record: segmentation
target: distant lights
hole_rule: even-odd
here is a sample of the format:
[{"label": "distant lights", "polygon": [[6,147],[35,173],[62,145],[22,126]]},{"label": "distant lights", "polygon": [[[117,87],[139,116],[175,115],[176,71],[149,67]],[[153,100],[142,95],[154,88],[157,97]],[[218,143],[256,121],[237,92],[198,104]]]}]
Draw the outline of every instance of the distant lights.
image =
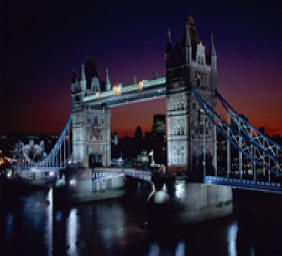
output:
[{"label": "distant lights", "polygon": [[52,172],[49,172],[49,176],[51,177],[55,176],[55,175],[54,171],[50,171]]},{"label": "distant lights", "polygon": [[71,186],[74,186],[76,184],[76,180],[75,179],[71,179],[69,183],[70,183]]},{"label": "distant lights", "polygon": [[96,92],[96,97],[98,100],[99,96],[99,92]]}]

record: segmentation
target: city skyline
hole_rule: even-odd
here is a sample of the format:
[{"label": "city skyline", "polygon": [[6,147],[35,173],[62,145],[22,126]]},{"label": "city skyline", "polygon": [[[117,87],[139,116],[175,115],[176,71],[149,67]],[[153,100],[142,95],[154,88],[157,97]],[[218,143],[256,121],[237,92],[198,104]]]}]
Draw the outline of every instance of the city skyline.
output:
[{"label": "city skyline", "polygon": [[[257,3],[254,8],[252,0],[242,4],[216,2],[207,4],[211,11],[204,10],[196,3],[188,4],[184,2],[176,6],[170,1],[139,4],[114,4],[109,8],[103,8],[105,4],[85,1],[79,9],[72,1],[67,7],[64,2],[53,8],[51,4],[42,7],[31,0],[30,6],[26,4],[16,10],[7,2],[4,14],[4,35],[6,35],[3,45],[4,86],[1,112],[4,122],[1,122],[0,131],[60,133],[71,111],[70,94],[70,85],[72,66],[80,71],[80,64],[90,56],[94,58],[100,77],[105,78],[105,68],[109,67],[109,73],[112,84],[119,82],[126,84],[132,82],[134,76],[139,80],[152,78],[156,73],[164,74],[164,52],[167,40],[167,29],[171,28],[173,42],[180,40],[184,30],[184,25],[189,13],[194,17],[200,38],[208,51],[210,44],[209,34],[213,31],[218,58],[218,89],[237,110],[249,118],[250,123],[257,127],[265,126],[268,133],[282,133],[282,97],[279,88],[282,82],[280,74],[282,49],[281,25],[278,8],[274,5],[263,6]],[[124,135],[133,135],[136,127],[141,126],[144,132],[151,129],[153,114],[165,114],[165,99],[113,108],[112,113],[112,131]],[[229,12],[222,12],[226,7]],[[22,9],[26,10],[24,15]]]}]

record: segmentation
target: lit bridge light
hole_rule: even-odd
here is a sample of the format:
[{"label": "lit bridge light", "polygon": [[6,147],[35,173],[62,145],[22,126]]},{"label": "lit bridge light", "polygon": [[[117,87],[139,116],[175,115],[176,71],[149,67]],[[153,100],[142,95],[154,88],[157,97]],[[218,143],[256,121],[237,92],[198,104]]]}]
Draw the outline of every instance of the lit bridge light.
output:
[{"label": "lit bridge light", "polygon": [[143,81],[140,81],[139,84],[139,89],[140,91],[143,90]]},{"label": "lit bridge light", "polygon": [[121,94],[121,86],[122,85],[118,84],[113,87],[114,95],[118,96],[119,95]]}]

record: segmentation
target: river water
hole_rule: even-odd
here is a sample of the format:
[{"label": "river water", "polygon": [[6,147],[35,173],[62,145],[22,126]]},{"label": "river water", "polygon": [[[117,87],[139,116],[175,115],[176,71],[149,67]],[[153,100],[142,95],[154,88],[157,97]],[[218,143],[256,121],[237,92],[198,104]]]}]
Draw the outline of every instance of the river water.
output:
[{"label": "river water", "polygon": [[282,195],[265,195],[261,193],[243,192],[234,192],[234,215],[222,219],[195,225],[186,225],[175,227],[157,227],[147,230],[141,228],[144,221],[145,211],[143,207],[126,199],[121,199],[83,204],[69,209],[54,208],[52,197],[53,190],[48,191],[34,191],[18,196],[7,196],[6,202],[1,202],[0,213],[0,255],[49,255],[131,255],[135,256],[142,255],[154,256],[161,255],[174,255],[178,256],[189,255],[282,255],[282,211],[280,205],[282,201]]}]

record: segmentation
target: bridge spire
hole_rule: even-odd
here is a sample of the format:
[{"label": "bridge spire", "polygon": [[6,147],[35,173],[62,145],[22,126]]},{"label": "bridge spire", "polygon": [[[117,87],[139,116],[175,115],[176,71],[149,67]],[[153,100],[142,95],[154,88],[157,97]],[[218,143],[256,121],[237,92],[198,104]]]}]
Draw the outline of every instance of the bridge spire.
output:
[{"label": "bridge spire", "polygon": [[192,55],[192,50],[190,34],[191,22],[190,20],[189,22],[189,18],[186,23],[186,30],[185,32],[186,36],[184,37],[185,41],[185,51],[186,59],[186,63],[191,63]]},{"label": "bridge spire", "polygon": [[190,24],[187,20],[186,25],[186,42],[185,43],[186,47],[191,47],[190,31]]},{"label": "bridge spire", "polygon": [[168,42],[171,43],[171,31],[169,27],[167,34],[168,34]]},{"label": "bridge spire", "polygon": [[216,51],[214,43],[213,32],[211,34],[211,56],[217,56],[216,53]]},{"label": "bridge spire", "polygon": [[110,91],[111,89],[111,85],[109,77],[109,70],[110,69],[106,68],[106,91]]},{"label": "bridge spire", "polygon": [[80,83],[81,91],[86,91],[86,81],[85,68],[83,62],[81,65],[81,78]]},{"label": "bridge spire", "polygon": [[172,47],[171,36],[171,31],[169,28],[167,33],[168,35],[168,40],[166,48],[166,51],[167,53],[172,51]]},{"label": "bridge spire", "polygon": [[81,65],[81,80],[86,80],[85,69],[83,62]]},{"label": "bridge spire", "polygon": [[[210,51],[211,61],[211,67],[212,69],[216,74],[217,70],[217,58],[214,42],[213,33],[211,33],[211,47]],[[214,81],[211,83],[215,84],[215,81]]]}]

